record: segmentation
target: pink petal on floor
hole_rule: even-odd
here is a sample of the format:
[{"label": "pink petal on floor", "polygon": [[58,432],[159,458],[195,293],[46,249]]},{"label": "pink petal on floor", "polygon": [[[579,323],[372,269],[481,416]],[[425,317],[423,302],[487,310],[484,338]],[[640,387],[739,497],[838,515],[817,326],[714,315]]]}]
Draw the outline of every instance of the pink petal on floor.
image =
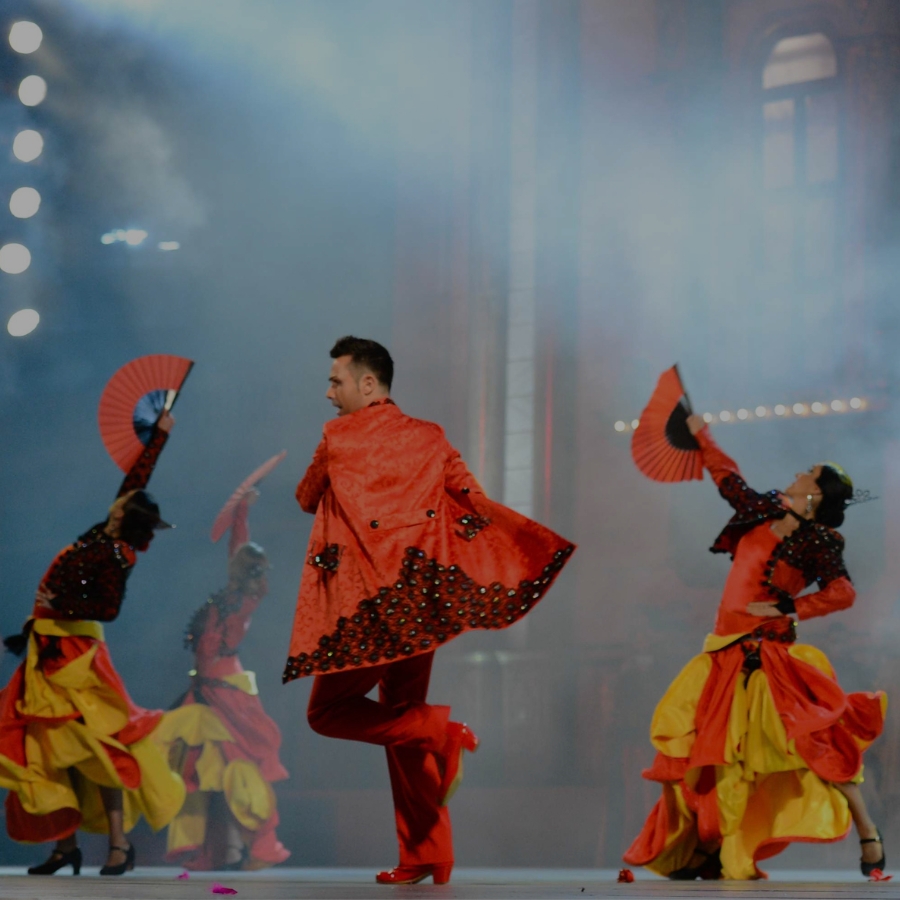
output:
[{"label": "pink petal on floor", "polygon": [[190,877],[189,873],[186,870],[176,877],[177,880],[188,880]]},{"label": "pink petal on floor", "polygon": [[238,893],[236,890],[218,883],[214,883],[210,888],[210,892],[217,894],[234,895]]}]

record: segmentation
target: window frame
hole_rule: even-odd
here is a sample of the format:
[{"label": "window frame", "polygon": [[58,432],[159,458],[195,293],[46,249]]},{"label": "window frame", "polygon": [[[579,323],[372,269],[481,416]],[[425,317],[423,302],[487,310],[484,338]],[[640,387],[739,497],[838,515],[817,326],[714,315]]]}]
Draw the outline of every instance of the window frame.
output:
[{"label": "window frame", "polygon": [[[766,213],[771,203],[785,203],[792,208],[793,245],[791,275],[782,285],[810,291],[821,290],[829,282],[839,278],[841,270],[839,249],[843,243],[841,200],[844,182],[846,121],[844,69],[835,39],[827,30],[813,26],[773,35],[766,45],[756,68],[757,144],[759,157],[758,180],[763,199],[760,224],[761,232],[760,252],[764,269],[769,268],[766,256]],[[768,88],[763,87],[763,74],[774,50],[782,40],[821,33],[830,43],[835,54],[836,72],[833,76]],[[836,156],[835,175],[832,180],[814,183],[808,182],[808,124],[806,98],[834,94],[836,110]],[[765,141],[766,137],[765,104],[787,99],[793,100],[793,179],[790,185],[770,188],[765,186]],[[810,274],[806,262],[806,215],[810,203],[821,198],[830,198],[833,206],[833,266],[829,272],[818,276]]]}]

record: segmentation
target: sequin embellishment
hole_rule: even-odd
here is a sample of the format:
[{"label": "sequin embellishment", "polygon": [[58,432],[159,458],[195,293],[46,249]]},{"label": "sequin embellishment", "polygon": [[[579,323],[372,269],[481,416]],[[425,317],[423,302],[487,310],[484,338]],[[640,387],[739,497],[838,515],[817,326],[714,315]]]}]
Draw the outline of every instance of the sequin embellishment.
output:
[{"label": "sequin embellishment", "polygon": [[320,550],[315,553],[310,553],[307,559],[307,563],[312,566],[322,569],[327,572],[332,573],[338,569],[342,552],[341,546],[337,544],[328,544],[323,546]]},{"label": "sequin embellishment", "polygon": [[296,678],[394,660],[427,651],[452,639],[468,629],[504,629],[524,616],[546,592],[574,549],[569,545],[556,551],[550,561],[531,580],[524,580],[515,588],[496,582],[490,585],[478,585],[457,565],[444,566],[417,547],[407,547],[396,583],[381,588],[375,596],[360,600],[353,616],[339,618],[333,633],[320,636],[317,650],[288,658],[282,679],[285,683]]}]

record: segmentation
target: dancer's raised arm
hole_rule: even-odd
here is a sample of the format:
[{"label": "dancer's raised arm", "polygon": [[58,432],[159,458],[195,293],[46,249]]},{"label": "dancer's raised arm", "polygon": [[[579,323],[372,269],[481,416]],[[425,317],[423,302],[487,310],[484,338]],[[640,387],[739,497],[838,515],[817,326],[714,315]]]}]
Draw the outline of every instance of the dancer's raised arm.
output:
[{"label": "dancer's raised arm", "polygon": [[163,448],[168,440],[169,434],[175,423],[175,419],[168,411],[164,411],[160,417],[149,441],[141,455],[126,475],[116,496],[120,498],[131,491],[144,489],[149,482]]},{"label": "dancer's raised arm", "polygon": [[748,486],[741,473],[738,464],[721,449],[715,441],[709,428],[700,415],[693,415],[688,418],[688,427],[700,446],[704,465],[717,486],[722,497],[738,512],[745,512],[758,506],[772,503],[771,495],[761,494]]}]

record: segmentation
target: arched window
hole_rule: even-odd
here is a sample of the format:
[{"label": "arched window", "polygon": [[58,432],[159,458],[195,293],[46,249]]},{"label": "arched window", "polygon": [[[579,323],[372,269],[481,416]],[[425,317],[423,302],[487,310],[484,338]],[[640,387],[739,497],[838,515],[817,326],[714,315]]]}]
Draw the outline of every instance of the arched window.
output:
[{"label": "arched window", "polygon": [[834,273],[836,242],[836,189],[839,176],[839,84],[837,58],[831,41],[823,33],[811,33],[782,39],[771,50],[762,73],[763,151],[763,183],[765,191],[765,252],[768,274],[777,282],[812,283],[826,279]]},{"label": "arched window", "polygon": [[763,88],[768,89],[832,78],[837,75],[837,62],[833,47],[829,39],[823,33],[813,33],[784,39],[778,42],[769,55],[763,74]]}]

